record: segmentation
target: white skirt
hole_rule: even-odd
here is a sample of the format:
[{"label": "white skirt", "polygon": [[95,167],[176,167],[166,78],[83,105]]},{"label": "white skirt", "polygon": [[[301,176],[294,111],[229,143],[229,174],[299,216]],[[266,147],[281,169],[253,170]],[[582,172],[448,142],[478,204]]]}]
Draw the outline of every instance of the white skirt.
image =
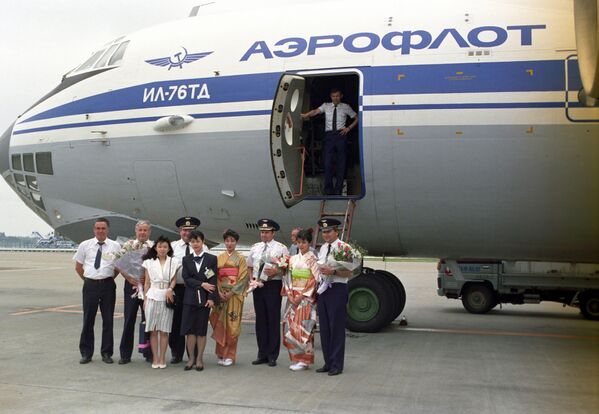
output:
[{"label": "white skirt", "polygon": [[172,324],[174,311],[166,307],[166,301],[158,301],[148,298],[145,312],[146,320],[145,332],[158,331],[171,333]]}]

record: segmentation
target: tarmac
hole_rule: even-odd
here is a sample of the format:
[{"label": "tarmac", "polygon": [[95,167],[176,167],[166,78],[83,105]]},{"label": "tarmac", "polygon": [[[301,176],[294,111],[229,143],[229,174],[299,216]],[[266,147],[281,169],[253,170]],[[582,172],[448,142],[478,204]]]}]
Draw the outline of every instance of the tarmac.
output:
[{"label": "tarmac", "polygon": [[114,335],[115,347],[114,364],[103,364],[99,355],[101,316],[96,318],[96,351],[91,364],[79,365],[78,342],[82,323],[81,302],[81,282],[74,270],[71,253],[0,252],[0,413],[81,413],[168,412],[255,413],[305,412],[326,413],[597,413],[599,408],[599,322],[585,320],[577,309],[548,302],[532,305],[505,305],[485,315],[474,315],[466,312],[459,301],[439,297],[436,293],[436,261],[367,262],[367,266],[391,271],[401,279],[407,292],[407,302],[403,313],[409,324],[401,327],[398,319],[380,333],[370,334],[347,332],[345,369],[342,375],[332,377],[314,372],[323,363],[318,333],[316,337],[316,364],[309,371],[290,372],[288,354],[283,346],[276,367],[252,366],[256,351],[251,295],[246,301],[237,363],[230,367],[217,366],[213,340],[209,338],[204,359],[206,370],[183,372],[183,364],[169,365],[165,370],[152,370],[138,353],[129,365],[117,365],[118,349],[122,328],[122,277],[117,278],[117,300]]}]

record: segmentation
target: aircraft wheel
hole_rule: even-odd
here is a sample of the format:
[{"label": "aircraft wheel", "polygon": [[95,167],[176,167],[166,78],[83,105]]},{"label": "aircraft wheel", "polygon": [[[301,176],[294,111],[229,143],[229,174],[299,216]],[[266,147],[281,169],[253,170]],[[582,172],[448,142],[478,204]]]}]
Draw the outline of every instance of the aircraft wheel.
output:
[{"label": "aircraft wheel", "polygon": [[348,282],[349,294],[347,308],[348,316],[346,326],[349,330],[357,332],[377,332],[389,323],[389,318],[392,312],[392,305],[393,297],[387,286],[371,273],[364,273]]},{"label": "aircraft wheel", "polygon": [[462,302],[465,309],[470,313],[481,314],[487,313],[498,302],[494,291],[489,285],[482,283],[472,283],[466,287],[462,295]]},{"label": "aircraft wheel", "polygon": [[585,318],[592,320],[599,320],[599,291],[590,291],[582,293],[579,301],[580,305],[580,309]]},{"label": "aircraft wheel", "polygon": [[397,302],[395,310],[391,320],[391,322],[397,318],[401,313],[405,307],[406,299],[406,294],[405,289],[403,285],[399,279],[393,274],[387,271],[383,270],[376,270],[376,273],[384,276],[392,283],[393,287],[397,293],[396,300]]}]

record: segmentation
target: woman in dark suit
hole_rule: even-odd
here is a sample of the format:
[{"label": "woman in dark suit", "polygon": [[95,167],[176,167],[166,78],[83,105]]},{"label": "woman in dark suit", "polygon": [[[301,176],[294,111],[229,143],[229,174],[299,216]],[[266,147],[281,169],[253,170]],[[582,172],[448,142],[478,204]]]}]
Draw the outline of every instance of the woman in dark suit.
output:
[{"label": "woman in dark suit", "polygon": [[182,274],[186,288],[183,300],[183,310],[181,328],[181,335],[186,335],[186,343],[189,360],[184,369],[188,371],[195,367],[197,371],[202,371],[204,367],[203,362],[203,354],[206,343],[206,336],[210,310],[220,298],[216,289],[217,277],[217,257],[203,251],[204,234],[198,230],[193,230],[190,234],[190,244],[193,249],[193,253],[183,258],[182,265]]}]

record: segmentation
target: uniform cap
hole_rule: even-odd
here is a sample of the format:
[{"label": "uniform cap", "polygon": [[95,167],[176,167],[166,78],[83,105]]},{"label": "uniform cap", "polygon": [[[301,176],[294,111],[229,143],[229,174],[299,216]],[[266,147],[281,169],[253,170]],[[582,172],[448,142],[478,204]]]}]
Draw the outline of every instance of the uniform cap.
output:
[{"label": "uniform cap", "polygon": [[318,221],[318,224],[322,231],[332,230],[333,229],[337,229],[337,227],[342,224],[341,223],[340,221],[333,218],[323,218]]},{"label": "uniform cap", "polygon": [[200,224],[200,220],[194,217],[182,217],[177,220],[175,224],[177,228],[182,229],[193,229],[197,228]]},{"label": "uniform cap", "polygon": [[264,218],[257,221],[257,224],[259,228],[259,230],[270,231],[278,231],[280,228],[279,224],[277,223],[273,220]]}]

